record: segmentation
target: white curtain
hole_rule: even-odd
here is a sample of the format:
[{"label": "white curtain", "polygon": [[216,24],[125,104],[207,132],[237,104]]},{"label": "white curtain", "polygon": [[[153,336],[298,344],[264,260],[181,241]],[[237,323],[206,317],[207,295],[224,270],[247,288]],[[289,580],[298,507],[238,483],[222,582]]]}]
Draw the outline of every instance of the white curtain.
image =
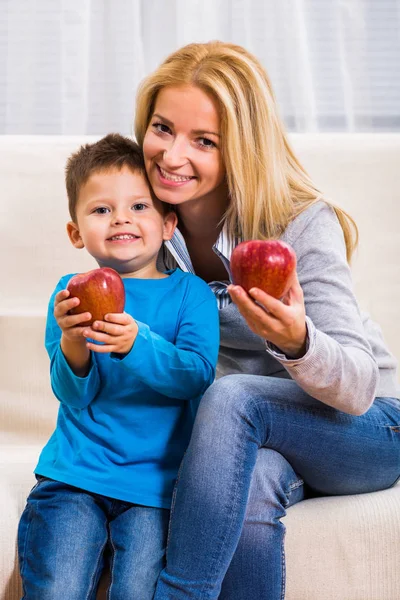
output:
[{"label": "white curtain", "polygon": [[400,0],[0,0],[0,134],[103,134],[110,131],[131,133],[136,88],[141,79],[161,62],[170,52],[189,42],[219,39],[240,44],[256,54],[269,72],[287,128],[292,131],[400,131]]}]

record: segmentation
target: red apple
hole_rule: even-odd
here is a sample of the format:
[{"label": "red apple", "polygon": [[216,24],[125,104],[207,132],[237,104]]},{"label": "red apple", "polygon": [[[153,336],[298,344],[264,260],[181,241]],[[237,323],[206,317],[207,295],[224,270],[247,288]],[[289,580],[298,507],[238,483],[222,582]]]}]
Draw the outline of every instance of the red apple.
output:
[{"label": "red apple", "polygon": [[296,267],[296,255],[293,249],[287,244],[279,240],[255,240],[240,243],[233,251],[230,263],[233,279],[233,283],[242,287],[248,292],[251,288],[256,287],[278,299],[283,298],[291,286],[293,277]]},{"label": "red apple", "polygon": [[90,312],[92,316],[91,320],[80,324],[80,326],[90,325],[96,320],[104,320],[104,316],[108,313],[119,313],[123,312],[125,303],[125,289],[121,277],[114,269],[105,267],[92,270],[87,272],[73,276],[68,283],[67,288],[70,292],[70,297],[76,297],[80,299],[80,304],[69,311],[69,314],[79,314],[85,312]]}]

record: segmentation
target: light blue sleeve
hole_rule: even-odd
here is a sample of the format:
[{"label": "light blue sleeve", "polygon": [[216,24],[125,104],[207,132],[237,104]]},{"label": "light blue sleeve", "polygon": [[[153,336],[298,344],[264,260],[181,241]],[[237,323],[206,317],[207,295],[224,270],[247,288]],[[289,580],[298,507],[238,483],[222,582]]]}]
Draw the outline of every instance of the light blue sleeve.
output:
[{"label": "light blue sleeve", "polygon": [[[182,300],[180,311],[179,327],[175,343],[171,343],[150,329],[148,325],[137,321],[139,331],[131,351],[121,359],[120,363],[130,370],[135,377],[159,393],[175,399],[189,400],[200,397],[214,379],[219,347],[219,320],[217,304],[213,294],[205,282],[194,276],[189,279],[187,294]],[[118,355],[111,355],[112,360],[118,360]],[[180,310],[172,305],[170,310]]]},{"label": "light blue sleeve", "polygon": [[50,358],[50,372],[51,386],[54,394],[60,402],[72,408],[79,409],[87,407],[96,396],[100,388],[100,377],[97,365],[96,360],[92,353],[89,374],[85,377],[78,377],[71,369],[60,347],[60,342],[62,333],[53,314],[55,297],[58,292],[66,288],[68,281],[68,277],[63,277],[59,282],[49,302],[45,336],[45,346]]}]

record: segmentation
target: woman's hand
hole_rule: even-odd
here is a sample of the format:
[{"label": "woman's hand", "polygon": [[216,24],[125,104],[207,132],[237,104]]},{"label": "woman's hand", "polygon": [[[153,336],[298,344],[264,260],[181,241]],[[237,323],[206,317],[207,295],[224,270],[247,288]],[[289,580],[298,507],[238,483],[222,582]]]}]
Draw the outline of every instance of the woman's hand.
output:
[{"label": "woman's hand", "polygon": [[84,337],[93,339],[97,342],[103,342],[99,345],[88,341],[86,345],[89,350],[100,353],[111,353],[126,354],[130,352],[136,338],[138,331],[138,326],[135,320],[128,313],[112,313],[105,315],[105,321],[95,321],[91,328],[86,327],[83,333]]},{"label": "woman's hand", "polygon": [[243,288],[239,286],[229,285],[228,292],[237,306],[239,311],[246,321],[250,329],[256,334],[278,347],[289,358],[299,358],[305,354],[306,348],[307,331],[305,318],[306,317],[303,293],[296,272],[292,287],[282,301],[276,299],[257,288],[252,288],[248,295]]}]

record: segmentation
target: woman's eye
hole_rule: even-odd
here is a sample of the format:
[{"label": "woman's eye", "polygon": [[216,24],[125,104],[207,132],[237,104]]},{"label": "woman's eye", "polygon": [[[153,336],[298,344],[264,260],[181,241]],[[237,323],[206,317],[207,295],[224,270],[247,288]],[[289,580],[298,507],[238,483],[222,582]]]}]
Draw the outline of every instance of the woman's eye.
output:
[{"label": "woman's eye", "polygon": [[110,209],[106,207],[97,207],[93,212],[97,214],[106,214],[111,211],[110,210]]},{"label": "woman's eye", "polygon": [[134,211],[141,211],[145,209],[146,207],[146,205],[142,203],[138,203],[134,205],[132,207]]},{"label": "woman's eye", "polygon": [[170,128],[166,125],[162,123],[158,122],[154,123],[153,122],[152,127],[159,133],[170,133]]},{"label": "woman's eye", "polygon": [[208,149],[215,148],[217,144],[208,138],[202,137],[200,138],[198,138],[198,144],[202,147]]}]

